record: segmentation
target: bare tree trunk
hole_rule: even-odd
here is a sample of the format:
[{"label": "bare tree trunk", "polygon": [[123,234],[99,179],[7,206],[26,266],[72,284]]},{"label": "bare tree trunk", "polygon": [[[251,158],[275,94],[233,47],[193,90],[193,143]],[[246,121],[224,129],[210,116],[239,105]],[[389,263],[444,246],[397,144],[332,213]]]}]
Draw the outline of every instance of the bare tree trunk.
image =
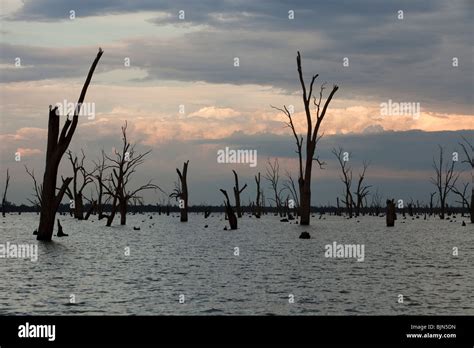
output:
[{"label": "bare tree trunk", "polygon": [[181,190],[179,197],[184,201],[180,203],[180,221],[183,222],[187,222],[188,220],[188,197],[187,176],[187,172],[189,161],[189,160],[183,164],[183,169],[182,174],[178,168],[176,169],[180,180]]},{"label": "bare tree trunk", "polygon": [[469,140],[462,136],[462,138],[464,142],[460,144],[463,150],[464,154],[466,158],[462,161],[462,163],[466,163],[471,166],[471,198],[469,207],[470,213],[470,219],[471,223],[474,223],[474,145],[468,141]]},{"label": "bare tree trunk", "polygon": [[37,240],[50,241],[52,238],[56,212],[64,194],[66,187],[73,178],[66,178],[61,188],[56,196],[56,186],[58,169],[61,159],[69,145],[71,141],[78,123],[78,116],[94,71],[104,51],[100,49],[90,69],[79,98],[72,121],[67,119],[62,129],[61,133],[59,133],[59,115],[57,115],[58,107],[50,108],[49,112],[48,133],[45,170],[43,178],[40,220],[38,230]]},{"label": "bare tree trunk", "polygon": [[94,210],[97,210],[97,201],[93,200],[90,207],[89,206],[89,210],[87,212],[85,218],[84,216],[84,220],[88,220],[90,216]]},{"label": "bare tree trunk", "polygon": [[126,224],[127,205],[130,199],[141,201],[141,197],[137,195],[139,191],[150,189],[155,189],[159,187],[151,183],[151,180],[146,184],[134,190],[130,190],[125,186],[130,182],[130,178],[136,171],[137,167],[144,163],[144,159],[151,150],[141,154],[135,153],[135,146],[128,142],[126,133],[127,127],[127,121],[121,129],[122,131],[122,138],[123,144],[121,153],[115,150],[115,159],[104,154],[104,157],[113,165],[107,166],[113,169],[107,180],[107,185],[102,182],[102,186],[113,200],[111,213],[107,218],[107,222],[106,226],[111,226],[118,208],[120,212],[122,225]]},{"label": "bare tree trunk", "polygon": [[113,201],[111,207],[111,211],[109,215],[107,217],[107,221],[106,226],[109,227],[110,227],[114,219],[117,209],[117,204],[118,198],[116,194],[113,198]]},{"label": "bare tree trunk", "polygon": [[443,164],[444,159],[443,156],[444,149],[439,145],[439,162],[437,163],[433,159],[433,167],[435,171],[436,176],[435,178],[431,178],[431,182],[437,187],[439,196],[440,206],[440,219],[445,219],[446,203],[446,199],[448,195],[453,189],[459,176],[454,173],[454,161],[451,162],[451,165],[447,164],[445,167]]},{"label": "bare tree trunk", "polygon": [[220,190],[224,195],[226,199],[226,201],[224,201],[226,213],[228,218],[231,230],[233,230],[237,229],[238,221],[237,223],[237,218],[233,210],[227,193],[226,190],[220,189]]},{"label": "bare tree trunk", "polygon": [[120,214],[121,219],[120,220],[120,224],[122,225],[126,225],[126,220],[127,208],[127,204],[126,200],[122,200],[119,204]]},{"label": "bare tree trunk", "polygon": [[82,195],[81,193],[77,193],[74,200],[75,200],[75,206],[74,213],[74,217],[79,220],[83,220],[84,216],[83,210],[84,210]]},{"label": "bare tree trunk", "polygon": [[239,185],[238,176],[235,170],[232,170],[234,175],[235,183],[235,185],[233,189],[234,193],[235,200],[236,204],[236,209],[238,218],[241,218],[242,216],[240,201],[240,195],[242,192],[247,186],[247,184],[245,184],[241,190],[239,187]]},{"label": "bare tree trunk", "polygon": [[299,163],[299,176],[298,180],[300,193],[300,225],[310,225],[311,197],[311,182],[312,166],[314,159],[322,167],[323,163],[319,161],[318,157],[314,157],[317,144],[321,137],[318,134],[321,124],[326,114],[327,109],[334,95],[338,89],[338,86],[334,85],[332,90],[321,109],[321,104],[324,87],[324,83],[320,89],[319,98],[314,97],[313,102],[316,110],[316,122],[313,129],[313,121],[310,106],[312,99],[313,86],[318,75],[313,75],[307,92],[307,90],[303,75],[300,52],[297,53],[297,69],[302,90],[302,94],[306,118],[307,131],[306,138],[306,158],[304,170],[303,169],[302,147],[303,143],[303,136],[298,136],[293,123],[292,114],[285,105],[283,109],[275,108],[286,114],[289,120],[287,124],[296,140]]},{"label": "bare tree trunk", "polygon": [[309,225],[310,223],[310,206],[311,198],[310,181],[305,181],[301,187],[300,192],[301,201],[300,206],[300,224],[303,225]]},{"label": "bare tree trunk", "polygon": [[388,200],[386,201],[387,205],[386,210],[386,223],[387,227],[393,227],[395,222],[396,217],[395,208],[395,204],[393,198],[392,200]]},{"label": "bare tree trunk", "polygon": [[260,218],[261,216],[261,204],[260,199],[261,193],[260,188],[261,176],[260,171],[256,177],[255,175],[255,179],[257,187],[256,206],[255,214],[256,218]]},{"label": "bare tree trunk", "polygon": [[5,217],[7,201],[6,198],[7,193],[10,179],[9,170],[8,168],[7,171],[7,172],[5,188],[2,200],[2,216]]},{"label": "bare tree trunk", "polygon": [[104,185],[104,172],[106,168],[106,159],[104,150],[102,149],[101,153],[102,157],[98,162],[94,162],[95,166],[94,173],[93,177],[97,180],[96,189],[98,197],[97,202],[97,207],[98,221],[105,217],[104,213],[103,202],[103,197],[104,193],[103,189]]},{"label": "bare tree trunk", "polygon": [[429,215],[432,216],[433,214],[433,198],[435,194],[436,196],[436,192],[434,192],[430,194],[430,200]]}]

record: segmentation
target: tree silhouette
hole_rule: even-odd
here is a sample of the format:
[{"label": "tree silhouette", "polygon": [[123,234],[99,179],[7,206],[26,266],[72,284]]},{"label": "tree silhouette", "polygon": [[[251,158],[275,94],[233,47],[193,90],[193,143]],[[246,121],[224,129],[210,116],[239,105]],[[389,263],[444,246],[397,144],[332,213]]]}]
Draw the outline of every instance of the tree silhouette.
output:
[{"label": "tree silhouette", "polygon": [[239,185],[239,183],[238,176],[235,170],[232,170],[233,174],[234,174],[235,184],[234,188],[233,189],[234,193],[237,215],[240,219],[242,216],[240,200],[240,195],[247,186],[247,184],[245,184],[240,190]]},{"label": "tree silhouette", "polygon": [[111,213],[107,217],[107,227],[111,225],[118,210],[120,213],[120,225],[126,225],[126,216],[128,208],[128,204],[130,200],[136,200],[141,201],[141,197],[137,194],[143,190],[154,189],[159,189],[159,187],[150,181],[134,190],[129,190],[128,188],[132,175],[136,173],[137,167],[144,163],[144,158],[152,151],[150,150],[141,154],[135,152],[135,146],[128,141],[126,132],[127,128],[127,121],[122,128],[122,140],[123,144],[121,152],[114,150],[115,158],[105,155],[105,158],[111,163],[108,167],[113,171],[103,183],[103,187],[106,192],[112,199]]},{"label": "tree silhouette", "polygon": [[78,123],[78,116],[95,69],[103,53],[101,48],[91,66],[74,111],[72,121],[67,117],[66,121],[60,133],[59,130],[59,123],[60,115],[57,114],[58,110],[58,106],[49,109],[48,134],[46,157],[46,164],[43,178],[41,204],[40,218],[37,237],[38,240],[49,241],[52,239],[53,229],[57,210],[61,202],[66,189],[72,178],[66,178],[63,182],[62,186],[56,195],[56,184],[59,164],[73,137]]},{"label": "tree silhouette", "polygon": [[7,202],[6,198],[9,185],[10,179],[9,169],[7,167],[6,178],[5,187],[3,196],[2,201],[2,216],[5,217],[6,208]]},{"label": "tree silhouette", "polygon": [[448,195],[453,189],[459,176],[454,171],[455,161],[451,161],[451,164],[447,163],[444,166],[444,160],[443,155],[444,149],[438,144],[439,150],[439,161],[437,162],[433,158],[433,168],[435,171],[435,177],[431,178],[431,182],[437,187],[440,204],[440,218],[443,219],[445,218],[446,203],[446,199]]},{"label": "tree silhouette", "polygon": [[[320,88],[319,98],[313,97],[313,86],[318,74],[313,75],[308,89],[307,88],[303,76],[300,51],[297,52],[297,68],[301,86],[305,113],[307,130],[306,137],[306,158],[304,167],[303,160],[302,148],[304,140],[302,135],[298,136],[297,132],[294,125],[291,113],[286,106],[279,108],[272,107],[282,112],[288,117],[288,121],[287,125],[291,129],[296,141],[299,164],[299,176],[298,181],[300,193],[300,225],[310,225],[311,196],[311,178],[313,161],[317,161],[321,168],[322,164],[318,157],[314,157],[317,144],[322,136],[318,135],[321,124],[326,114],[328,106],[339,87],[335,84],[323,106],[321,105],[325,84],[323,83]],[[313,127],[313,117],[310,105],[312,98],[315,109],[315,114],[316,118],[314,128]]]},{"label": "tree silhouette", "polygon": [[177,199],[175,200],[179,200],[180,210],[180,222],[188,222],[188,197],[187,176],[187,172],[188,168],[189,160],[185,163],[184,161],[182,173],[177,167],[176,169],[179,179],[179,184],[175,183],[175,191],[169,196]]}]

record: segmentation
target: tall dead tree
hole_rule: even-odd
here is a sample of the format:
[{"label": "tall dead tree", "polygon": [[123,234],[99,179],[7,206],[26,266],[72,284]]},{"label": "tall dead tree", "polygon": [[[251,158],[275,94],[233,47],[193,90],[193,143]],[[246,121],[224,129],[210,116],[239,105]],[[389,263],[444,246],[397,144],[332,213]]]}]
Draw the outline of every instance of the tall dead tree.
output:
[{"label": "tall dead tree", "polygon": [[[300,193],[300,225],[310,225],[311,196],[311,178],[313,161],[317,161],[321,168],[322,164],[318,157],[314,157],[317,144],[322,136],[318,136],[319,130],[322,122],[325,116],[329,105],[334,95],[337,91],[339,87],[335,84],[330,93],[323,106],[321,105],[325,84],[321,84],[319,98],[312,96],[314,83],[319,74],[313,75],[308,90],[303,76],[300,51],[297,54],[297,69],[302,90],[302,94],[306,118],[306,124],[307,128],[306,137],[306,158],[304,167],[303,165],[303,156],[302,152],[303,140],[303,135],[298,136],[297,132],[294,125],[291,113],[285,105],[283,108],[274,108],[283,112],[288,118],[287,126],[291,129],[296,141],[299,164],[299,176],[298,181]],[[310,104],[313,97],[314,111],[316,118],[313,129],[313,117]]]},{"label": "tall dead tree", "polygon": [[121,153],[115,149],[115,158],[105,155],[106,159],[111,163],[108,167],[112,170],[107,180],[103,183],[103,187],[106,192],[112,199],[111,213],[107,217],[107,226],[111,226],[117,211],[120,213],[120,225],[126,225],[126,216],[128,209],[129,200],[140,201],[141,197],[137,194],[143,190],[154,189],[160,189],[157,185],[151,183],[151,179],[147,184],[141,186],[134,190],[129,190],[128,186],[133,175],[139,166],[144,163],[144,158],[152,151],[150,150],[141,154],[135,152],[135,146],[128,141],[126,133],[127,127],[127,121],[122,128],[122,140],[123,144]]},{"label": "tall dead tree", "polygon": [[245,184],[240,190],[238,176],[235,170],[232,170],[232,171],[234,175],[235,182],[235,186],[233,188],[234,193],[236,210],[238,218],[241,218],[242,216],[240,200],[240,195],[247,186],[247,184]]},{"label": "tall dead tree", "polygon": [[169,196],[178,199],[180,210],[180,222],[188,222],[188,197],[187,176],[187,172],[188,168],[189,160],[185,163],[184,161],[182,173],[177,167],[176,169],[179,179],[179,183],[176,187],[174,192]]},{"label": "tall dead tree", "polygon": [[360,216],[360,211],[363,207],[363,203],[367,196],[370,192],[369,191],[370,185],[364,185],[363,182],[365,178],[365,174],[367,169],[369,165],[369,163],[364,161],[363,165],[363,169],[361,173],[359,174],[359,178],[357,187],[357,191],[353,192],[355,193],[357,198],[356,207],[356,216]]},{"label": "tall dead tree", "polygon": [[[344,150],[340,147],[337,151],[335,148],[331,151],[337,158],[341,168],[342,173],[341,180],[344,184],[345,190],[344,192],[345,200],[342,201],[345,205],[350,218],[352,218],[353,214],[353,208],[354,202],[353,197],[351,192],[352,178],[352,170],[344,156]],[[348,158],[350,155],[348,152],[347,154]]]},{"label": "tall dead tree", "polygon": [[109,200],[110,196],[103,202],[104,196],[104,182],[105,178],[104,174],[107,167],[106,163],[106,159],[104,149],[101,152],[101,158],[97,162],[93,162],[95,167],[93,173],[93,178],[97,181],[94,182],[96,189],[97,196],[96,207],[99,221],[100,220],[105,217],[104,212],[104,206]]},{"label": "tall dead tree", "polygon": [[451,161],[451,164],[448,163],[444,164],[444,160],[443,155],[444,149],[439,144],[439,162],[436,162],[433,158],[433,168],[436,174],[434,178],[431,178],[431,182],[437,187],[440,205],[440,218],[445,219],[446,202],[447,196],[452,190],[455,185],[457,180],[459,176],[454,171],[455,161]]},{"label": "tall dead tree", "polygon": [[[459,144],[462,147],[464,154],[466,158],[461,162],[463,163],[467,163],[471,168],[471,193],[470,204],[468,204],[470,215],[470,219],[471,223],[474,223],[474,145],[469,142],[466,138],[462,136],[463,142]],[[468,150],[468,149],[470,149],[470,155]]]},{"label": "tall dead tree", "polygon": [[[92,173],[88,173],[84,167],[85,154],[83,150],[81,150],[82,156],[80,160],[77,155],[73,155],[71,151],[68,151],[68,157],[70,162],[72,166],[73,174],[72,187],[72,191],[68,186],[66,192],[67,196],[74,202],[73,212],[74,210],[74,217],[79,220],[83,220],[84,216],[83,191],[86,186],[93,181],[92,177]],[[79,173],[82,178],[79,184]]]},{"label": "tall dead tree", "polygon": [[71,141],[77,126],[80,110],[85,98],[87,90],[93,75],[95,69],[103,53],[102,49],[99,48],[99,52],[93,62],[88,74],[75,108],[72,120],[68,117],[60,133],[59,127],[60,115],[57,114],[58,110],[58,106],[49,109],[48,133],[46,156],[46,162],[43,180],[42,189],[41,210],[37,238],[38,240],[49,241],[52,239],[56,213],[61,202],[67,186],[71,182],[72,178],[66,178],[63,183],[58,193],[56,193],[56,188],[58,169],[61,160]]},{"label": "tall dead tree", "polygon": [[226,214],[230,225],[230,229],[233,230],[237,229],[238,224],[236,215],[235,214],[232,207],[227,193],[226,190],[220,189],[220,190],[224,195],[226,199],[224,202]]},{"label": "tall dead tree", "polygon": [[9,185],[10,179],[9,169],[7,167],[6,178],[5,187],[2,200],[2,216],[5,217],[6,209],[8,203],[6,198]]},{"label": "tall dead tree", "polygon": [[272,164],[269,158],[266,169],[266,173],[264,176],[265,179],[269,181],[271,188],[273,192],[274,198],[269,199],[275,202],[275,204],[277,213],[281,216],[283,216],[283,204],[282,193],[284,190],[284,188],[280,189],[279,186],[279,167],[278,158],[275,158]]},{"label": "tall dead tree", "polygon": [[257,186],[256,193],[257,193],[256,200],[255,214],[256,218],[260,218],[261,216],[261,203],[260,198],[262,193],[260,188],[261,176],[260,172],[258,172],[258,173],[255,177],[255,181]]}]

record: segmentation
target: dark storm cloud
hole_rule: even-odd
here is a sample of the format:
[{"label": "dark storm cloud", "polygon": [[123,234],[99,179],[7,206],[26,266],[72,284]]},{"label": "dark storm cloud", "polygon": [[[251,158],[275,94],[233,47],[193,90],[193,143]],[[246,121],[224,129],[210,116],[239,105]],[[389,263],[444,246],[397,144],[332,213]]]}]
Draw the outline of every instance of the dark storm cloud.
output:
[{"label": "dark storm cloud", "polygon": [[[71,9],[75,9],[77,16],[94,16],[142,11],[156,12],[157,16],[152,21],[158,25],[195,26],[195,31],[178,38],[166,40],[149,38],[149,33],[144,33],[145,39],[125,40],[126,48],[107,50],[102,66],[110,69],[118,67],[124,56],[131,56],[134,66],[147,70],[149,80],[203,81],[217,83],[272,85],[292,92],[299,89],[295,66],[296,50],[302,51],[304,70],[309,80],[311,73],[320,73],[320,80],[341,85],[339,98],[353,99],[361,97],[381,102],[390,99],[420,103],[424,110],[471,113],[474,88],[472,74],[472,27],[469,22],[473,12],[472,2],[466,1],[348,1],[146,1],[100,1],[86,2],[78,1],[40,0],[28,2],[14,15],[13,19],[59,21]],[[66,59],[54,67],[54,50],[50,51],[51,61],[37,61],[36,47],[30,47],[23,55],[35,62],[35,68],[22,71],[2,71],[1,76],[3,82],[53,77],[70,76],[78,72],[77,58]],[[179,21],[176,16],[181,9],[186,11],[186,21]],[[460,66],[453,69],[451,62],[453,57],[459,57]],[[288,9],[295,10],[295,20],[288,20]],[[233,57],[240,58],[240,68],[233,68]],[[350,67],[342,67],[343,57],[349,57]],[[397,12],[402,8],[405,19],[397,20]],[[8,57],[17,53],[2,55],[2,60]]]},{"label": "dark storm cloud", "polygon": [[[440,6],[441,1],[414,1],[410,0],[381,2],[377,0],[354,1],[346,0],[333,1],[277,0],[252,1],[248,0],[224,0],[220,1],[210,0],[193,1],[187,0],[138,0],[134,1],[122,0],[97,0],[93,1],[73,0],[66,1],[62,0],[25,0],[22,8],[11,17],[15,19],[30,20],[61,20],[71,9],[76,10],[77,14],[84,17],[111,14],[144,11],[152,11],[165,12],[175,16],[180,10],[185,10],[188,14],[186,20],[195,24],[219,25],[224,24],[216,18],[217,13],[227,18],[243,17],[238,22],[254,25],[256,19],[262,22],[287,16],[289,10],[293,9],[303,20],[312,21],[316,18],[320,20],[327,20],[327,14],[344,14],[354,21],[354,17],[366,16],[368,12],[378,16],[401,9],[409,9],[413,13],[424,12],[433,10]],[[348,20],[347,17],[342,17],[341,21]]]},{"label": "dark storm cloud", "polygon": [[[414,130],[402,132],[387,131],[370,134],[357,134],[335,135],[323,137],[318,145],[318,156],[328,163],[336,164],[335,156],[331,153],[333,148],[341,147],[346,151],[351,153],[351,158],[355,164],[360,164],[365,160],[370,161],[372,165],[390,170],[431,170],[433,156],[437,154],[439,144],[445,148],[446,154],[450,154],[454,151],[458,151],[461,157],[462,150],[459,145],[463,136],[467,139],[474,139],[474,130],[458,131],[426,132]],[[227,138],[220,140],[204,140],[194,141],[198,144],[218,144],[236,148],[257,149],[260,158],[277,157],[296,158],[294,138],[290,134],[286,135],[263,134],[249,135],[238,132]]]}]

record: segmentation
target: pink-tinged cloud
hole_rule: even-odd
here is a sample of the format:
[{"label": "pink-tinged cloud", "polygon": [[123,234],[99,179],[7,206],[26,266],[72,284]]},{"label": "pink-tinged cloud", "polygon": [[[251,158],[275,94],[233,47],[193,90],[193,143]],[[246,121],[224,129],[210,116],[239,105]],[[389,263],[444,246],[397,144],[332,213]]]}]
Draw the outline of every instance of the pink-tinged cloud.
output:
[{"label": "pink-tinged cloud", "polygon": [[25,158],[31,157],[42,154],[42,151],[38,149],[34,148],[17,148],[16,152],[18,152],[21,156],[22,157],[27,157]]}]

